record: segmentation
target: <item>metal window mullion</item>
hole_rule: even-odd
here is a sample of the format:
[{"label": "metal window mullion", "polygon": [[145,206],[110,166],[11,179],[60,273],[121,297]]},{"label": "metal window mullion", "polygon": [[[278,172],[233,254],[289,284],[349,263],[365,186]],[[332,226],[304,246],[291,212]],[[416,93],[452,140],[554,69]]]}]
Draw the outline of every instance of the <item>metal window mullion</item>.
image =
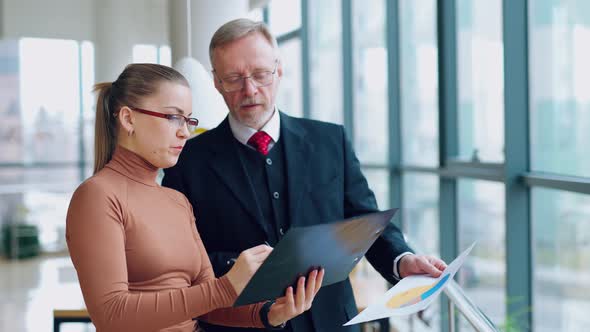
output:
[{"label": "metal window mullion", "polygon": [[518,328],[527,329],[532,329],[532,270],[532,242],[531,215],[530,211],[531,199],[530,190],[521,179],[522,174],[528,172],[530,161],[529,126],[528,53],[528,1],[521,1],[503,0],[504,77],[505,135],[505,184],[506,234],[506,266],[507,316],[512,317]]},{"label": "metal window mullion", "polygon": [[298,28],[296,29],[281,35],[277,36],[277,42],[279,45],[292,40],[300,37],[301,35],[301,28]]},{"label": "metal window mullion", "polygon": [[80,42],[78,42],[78,72],[79,84],[78,88],[79,98],[79,118],[78,116],[79,126],[78,131],[79,137],[78,144],[79,158],[78,162],[79,172],[79,181],[81,182],[85,180],[86,176],[85,174],[86,162],[85,153],[86,155],[85,147],[84,124],[84,100],[83,77],[83,57],[82,46]]},{"label": "metal window mullion", "polygon": [[[456,0],[438,0],[437,6],[438,67],[439,71],[438,79],[439,97],[439,167],[445,167],[446,160],[457,156],[458,148],[458,124],[457,53],[456,8]],[[439,180],[439,241],[441,257],[448,262],[455,258],[458,252],[458,223],[457,200],[457,179],[442,177]],[[441,317],[448,317],[449,313],[444,298],[441,302]],[[447,319],[441,319],[441,331],[447,331],[449,327]]]},{"label": "metal window mullion", "polygon": [[[388,86],[388,128],[389,156],[388,160],[389,172],[389,199],[390,207],[401,207],[403,203],[403,184],[400,169],[402,158],[401,129],[401,102],[400,83],[401,79],[400,72],[400,33],[399,10],[399,0],[393,0],[385,1],[386,9],[386,34],[387,62],[388,74],[387,78]],[[403,223],[403,208],[396,218],[400,227]]]},{"label": "metal window mullion", "polygon": [[302,45],[301,50],[302,80],[302,98],[303,118],[311,118],[311,106],[310,92],[311,88],[310,79],[310,59],[309,36],[309,13],[308,0],[301,0],[301,39]]},{"label": "metal window mullion", "polygon": [[352,0],[342,0],[342,52],[343,88],[342,92],[343,104],[343,120],[345,129],[348,136],[354,147],[354,79],[353,75],[354,71],[353,64],[353,43]]}]

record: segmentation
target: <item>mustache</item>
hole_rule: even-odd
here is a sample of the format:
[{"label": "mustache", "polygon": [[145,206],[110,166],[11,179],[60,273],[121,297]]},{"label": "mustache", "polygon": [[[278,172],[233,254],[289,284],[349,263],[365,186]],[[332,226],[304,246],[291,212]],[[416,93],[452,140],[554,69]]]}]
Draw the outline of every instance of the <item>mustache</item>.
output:
[{"label": "mustache", "polygon": [[242,106],[256,104],[263,104],[265,103],[261,100],[260,100],[253,98],[248,98],[250,99],[245,99],[241,102],[239,106],[241,107]]}]

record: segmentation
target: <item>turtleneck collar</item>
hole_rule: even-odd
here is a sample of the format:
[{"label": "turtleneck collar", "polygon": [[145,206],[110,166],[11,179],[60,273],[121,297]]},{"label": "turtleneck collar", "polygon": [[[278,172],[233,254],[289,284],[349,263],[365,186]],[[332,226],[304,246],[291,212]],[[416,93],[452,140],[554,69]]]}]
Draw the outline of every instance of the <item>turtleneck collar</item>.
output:
[{"label": "turtleneck collar", "polygon": [[133,180],[149,186],[157,186],[156,179],[158,171],[158,168],[134,152],[119,145],[118,144],[111,160],[106,166],[104,166],[112,169],[121,174]]}]

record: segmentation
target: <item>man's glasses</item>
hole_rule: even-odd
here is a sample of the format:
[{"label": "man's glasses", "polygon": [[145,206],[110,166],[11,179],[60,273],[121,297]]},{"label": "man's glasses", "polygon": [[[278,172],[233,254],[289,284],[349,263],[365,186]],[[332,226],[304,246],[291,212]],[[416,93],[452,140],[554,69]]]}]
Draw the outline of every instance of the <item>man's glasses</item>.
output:
[{"label": "man's glasses", "polygon": [[232,75],[220,79],[215,70],[213,70],[217,77],[224,91],[229,92],[233,92],[237,91],[242,90],[244,86],[247,78],[251,80],[255,87],[262,87],[267,86],[273,83],[275,73],[278,67],[278,58],[275,62],[274,69],[271,71],[265,70],[253,72],[250,76]]},{"label": "man's glasses", "polygon": [[194,118],[189,118],[184,116],[180,114],[169,114],[151,111],[133,107],[129,108],[133,110],[147,115],[167,119],[175,128],[179,129],[183,126],[186,125],[190,133],[194,133],[196,131],[199,121],[198,119]]}]

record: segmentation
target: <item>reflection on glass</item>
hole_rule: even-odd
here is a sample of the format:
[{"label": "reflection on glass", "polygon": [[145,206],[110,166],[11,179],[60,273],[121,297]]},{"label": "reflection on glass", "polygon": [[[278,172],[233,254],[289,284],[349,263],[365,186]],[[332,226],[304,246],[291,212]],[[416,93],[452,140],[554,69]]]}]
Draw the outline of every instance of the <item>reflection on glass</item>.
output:
[{"label": "reflection on glass", "polygon": [[[506,301],[514,301],[518,299],[506,299],[505,292],[506,278],[505,267],[506,263],[505,240],[505,197],[504,186],[499,183],[483,181],[459,180],[458,193],[458,215],[459,253],[464,250],[475,241],[478,242],[458,273],[460,283],[472,301],[486,313],[495,324],[499,325],[505,321],[505,313]],[[462,331],[464,326],[460,326]],[[466,322],[463,318],[462,322]]]},{"label": "reflection on glass", "polygon": [[319,120],[343,124],[342,85],[342,28],[341,15],[337,14],[341,12],[341,0],[325,0],[316,2],[309,9],[310,85],[311,117]]},{"label": "reflection on glass", "polygon": [[385,1],[377,1],[369,2],[357,0],[353,2],[353,24],[354,94],[354,142],[357,155],[362,163],[386,164],[388,160],[388,111],[387,56],[385,33]]},{"label": "reflection on glass", "polygon": [[25,146],[23,154],[25,162],[40,161],[44,162],[55,161],[77,161],[79,152],[79,135],[78,131],[80,108],[79,46],[76,41],[66,40],[24,38],[20,42],[20,83],[22,122],[24,130]]},{"label": "reflection on glass", "polygon": [[301,40],[297,38],[286,41],[280,45],[281,62],[283,70],[283,74],[278,92],[276,103],[280,110],[290,115],[299,117],[303,117],[302,100],[302,80],[301,75],[302,71],[301,64]]},{"label": "reflection on glass", "polygon": [[362,171],[366,178],[370,188],[374,193],[377,200],[377,203],[380,210],[390,209],[389,172],[385,169],[363,169]]},{"label": "reflection on glass", "polygon": [[301,27],[301,0],[277,1],[270,1],[269,8],[269,21],[271,30],[275,36],[279,36],[297,29]]},{"label": "reflection on glass", "polygon": [[590,60],[590,3],[582,1],[553,0],[555,1],[531,1],[529,7],[530,81],[531,165],[533,170],[561,173],[579,176],[590,176],[590,160],[587,156],[587,145],[590,140]]},{"label": "reflection on glass", "polygon": [[438,80],[436,12],[436,0],[425,0],[418,2],[414,0],[402,0],[399,5],[400,15],[400,44],[401,113],[402,127],[402,151],[404,164],[408,164],[434,167],[438,165],[438,134]]},{"label": "reflection on glass", "polygon": [[534,277],[533,310],[534,331],[548,332],[553,331],[582,331],[587,330],[590,323],[590,254],[590,196],[545,189],[532,189],[532,209],[534,252],[534,262],[533,273]]},{"label": "reflection on glass", "polygon": [[468,158],[476,157],[483,161],[500,162],[504,160],[504,124],[503,65],[502,18],[502,0],[477,1],[467,0],[458,0],[457,5],[458,52],[457,56],[459,99],[459,145],[461,157]]}]

